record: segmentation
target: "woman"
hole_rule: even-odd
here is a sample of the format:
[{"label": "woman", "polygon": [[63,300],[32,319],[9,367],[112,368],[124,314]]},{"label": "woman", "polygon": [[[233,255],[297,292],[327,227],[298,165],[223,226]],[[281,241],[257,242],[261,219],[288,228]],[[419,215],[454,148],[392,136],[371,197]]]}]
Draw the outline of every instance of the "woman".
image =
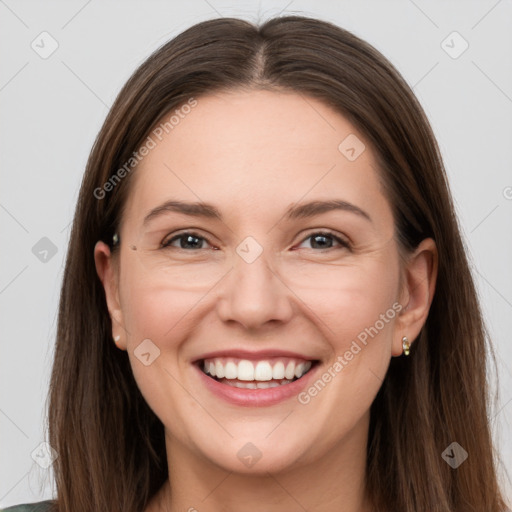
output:
[{"label": "woman", "polygon": [[85,173],[72,230],[60,302],[57,343],[50,391],[49,442],[59,455],[54,464],[58,500],[39,504],[46,510],[73,511],[336,511],[495,512],[507,510],[498,486],[489,425],[485,358],[487,339],[439,150],[424,112],[404,80],[378,51],[352,34],[327,22],[295,16],[271,19],[259,28],[239,19],[217,19],[195,25],[159,49],[134,73],[118,96],[96,140]]}]

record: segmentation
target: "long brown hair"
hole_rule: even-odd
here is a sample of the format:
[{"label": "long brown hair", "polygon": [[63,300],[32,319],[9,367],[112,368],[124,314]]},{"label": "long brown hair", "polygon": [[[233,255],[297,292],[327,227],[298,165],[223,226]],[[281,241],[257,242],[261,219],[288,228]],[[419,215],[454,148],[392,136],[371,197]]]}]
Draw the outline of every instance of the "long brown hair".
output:
[{"label": "long brown hair", "polygon": [[[140,512],[168,477],[163,425],[148,406],[136,385],[126,352],[117,349],[112,340],[112,327],[102,286],[95,269],[93,250],[98,239],[110,244],[120,223],[135,168],[118,175],[163,115],[206,93],[236,88],[282,90],[317,98],[336,109],[365,135],[378,160],[380,176],[393,211],[401,251],[412,251],[424,237],[432,237],[438,246],[439,264],[436,292],[425,325],[408,358],[393,358],[379,393],[371,407],[366,482],[368,493],[378,511],[453,512],[500,512],[506,509],[497,483],[496,464],[488,420],[487,352],[490,347],[455,213],[440,152],[425,113],[400,73],[373,47],[351,33],[327,22],[298,15],[271,19],[259,27],[237,18],[216,19],[196,24],[157,50],[136,70],[117,97],[94,143],[83,179],[72,227],[60,299],[56,348],[49,395],[49,442],[59,456],[53,464],[57,489],[56,510],[68,512],[117,511]],[[455,440],[470,456],[459,468],[453,470],[440,455]]]}]

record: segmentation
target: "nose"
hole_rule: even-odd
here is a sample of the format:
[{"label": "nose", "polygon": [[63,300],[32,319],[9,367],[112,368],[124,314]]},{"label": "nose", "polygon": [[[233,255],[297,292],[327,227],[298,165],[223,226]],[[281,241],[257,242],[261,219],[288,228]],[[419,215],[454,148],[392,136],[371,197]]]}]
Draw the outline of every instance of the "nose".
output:
[{"label": "nose", "polygon": [[293,312],[293,293],[280,278],[277,272],[270,268],[264,251],[255,261],[249,263],[235,253],[233,268],[222,282],[218,291],[217,311],[220,318],[225,322],[236,322],[249,330],[256,330],[269,324],[278,322],[286,323],[291,319]]}]

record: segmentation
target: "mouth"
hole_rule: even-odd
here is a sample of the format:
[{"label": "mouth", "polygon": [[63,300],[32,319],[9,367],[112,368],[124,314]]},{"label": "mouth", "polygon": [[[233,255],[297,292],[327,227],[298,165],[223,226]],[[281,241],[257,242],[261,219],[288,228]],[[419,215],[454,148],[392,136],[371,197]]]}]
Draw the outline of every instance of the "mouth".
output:
[{"label": "mouth", "polygon": [[301,379],[319,364],[319,360],[307,360],[294,357],[273,357],[260,360],[241,359],[232,357],[214,357],[200,360],[195,363],[203,374],[221,384],[242,389],[261,390],[288,385]]}]

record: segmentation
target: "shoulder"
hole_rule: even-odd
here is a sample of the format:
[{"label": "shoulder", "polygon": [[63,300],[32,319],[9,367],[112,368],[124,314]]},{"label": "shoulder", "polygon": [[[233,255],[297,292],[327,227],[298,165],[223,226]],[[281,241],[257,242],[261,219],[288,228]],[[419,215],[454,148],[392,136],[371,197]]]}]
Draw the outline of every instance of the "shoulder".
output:
[{"label": "shoulder", "polygon": [[55,502],[51,500],[45,500],[47,501],[34,502],[36,503],[23,504],[12,506],[6,508],[0,509],[0,512],[52,512],[52,506]]}]

